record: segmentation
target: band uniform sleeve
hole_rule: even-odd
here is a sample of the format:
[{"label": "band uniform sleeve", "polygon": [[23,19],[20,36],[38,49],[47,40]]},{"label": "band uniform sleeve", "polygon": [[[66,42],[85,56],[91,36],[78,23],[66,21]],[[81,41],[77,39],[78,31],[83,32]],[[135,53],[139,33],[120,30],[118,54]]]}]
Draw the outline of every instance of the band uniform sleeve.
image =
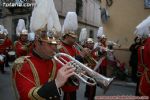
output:
[{"label": "band uniform sleeve", "polygon": [[[37,89],[37,92],[34,93],[34,90],[33,93],[34,94],[36,94],[43,98],[49,99],[56,98],[60,96],[60,93],[61,89],[59,92],[59,88],[58,90],[54,80],[52,81],[51,81],[41,87],[42,88]],[[37,95],[35,95],[35,96],[36,96]]]},{"label": "band uniform sleeve", "polygon": [[18,71],[17,70],[14,77],[15,79],[16,87],[18,91],[20,99],[21,100],[44,100],[48,98],[49,99],[53,99],[59,97],[60,95],[55,83],[55,81],[52,81],[42,85],[38,86],[35,83],[33,75],[28,63],[25,63],[22,68]]}]

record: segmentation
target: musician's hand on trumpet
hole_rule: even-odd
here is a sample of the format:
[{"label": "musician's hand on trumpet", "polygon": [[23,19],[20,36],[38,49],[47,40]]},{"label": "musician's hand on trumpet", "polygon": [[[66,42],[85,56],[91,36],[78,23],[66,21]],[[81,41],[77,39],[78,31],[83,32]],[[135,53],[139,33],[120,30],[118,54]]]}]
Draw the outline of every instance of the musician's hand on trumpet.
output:
[{"label": "musician's hand on trumpet", "polygon": [[[54,59],[60,63],[60,64],[64,66],[67,62],[70,66],[72,66],[76,68],[73,73],[75,73],[71,75],[73,75],[84,82],[85,83],[92,86],[95,85],[96,85],[96,83],[101,85],[104,89],[104,92],[106,92],[106,91],[111,83],[112,83],[113,79],[114,78],[108,78],[96,72],[83,64],[76,60],[72,57],[71,56],[64,53],[58,53],[54,55]],[[69,62],[62,58],[62,56],[67,57],[69,59],[71,60]],[[86,79],[89,79],[90,81],[89,83]],[[87,75],[84,74],[86,73]]]},{"label": "musician's hand on trumpet", "polygon": [[74,75],[74,72],[76,68],[74,67],[72,67],[68,65],[65,65],[59,69],[56,77],[55,81],[57,88],[60,88],[61,87],[67,82],[68,78]]}]

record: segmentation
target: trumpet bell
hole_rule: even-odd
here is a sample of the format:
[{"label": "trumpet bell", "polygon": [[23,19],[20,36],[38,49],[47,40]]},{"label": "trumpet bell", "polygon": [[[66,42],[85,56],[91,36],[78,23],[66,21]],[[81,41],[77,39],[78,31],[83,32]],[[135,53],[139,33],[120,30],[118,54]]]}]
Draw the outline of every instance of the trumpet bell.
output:
[{"label": "trumpet bell", "polygon": [[95,79],[98,85],[102,87],[104,89],[103,94],[105,94],[110,86],[114,79],[115,78],[108,78],[104,76],[103,76],[100,74],[96,74],[95,77]]}]

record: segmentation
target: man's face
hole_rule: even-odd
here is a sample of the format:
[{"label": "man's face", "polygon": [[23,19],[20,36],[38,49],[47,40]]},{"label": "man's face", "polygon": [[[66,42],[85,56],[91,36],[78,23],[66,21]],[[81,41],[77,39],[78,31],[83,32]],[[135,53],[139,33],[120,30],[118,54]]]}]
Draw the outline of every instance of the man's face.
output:
[{"label": "man's face", "polygon": [[101,42],[102,38],[101,37],[97,37],[98,42]]},{"label": "man's face", "polygon": [[93,49],[94,43],[87,43],[87,47],[90,49]]},{"label": "man's face", "polygon": [[5,35],[4,34],[0,34],[0,44],[3,44],[5,40]]},{"label": "man's face", "polygon": [[57,49],[57,45],[55,44],[48,43],[46,42],[42,42],[41,49],[41,50],[44,55],[49,57],[54,55]]},{"label": "man's face", "polygon": [[0,39],[5,39],[5,35],[4,34],[0,34]]},{"label": "man's face", "polygon": [[76,39],[76,37],[73,37],[69,35],[68,38],[68,43],[72,45],[75,43]]},{"label": "man's face", "polygon": [[27,42],[27,40],[28,36],[26,35],[21,35],[20,38],[22,42]]},{"label": "man's face", "polygon": [[101,39],[102,43],[105,43],[107,39],[105,38],[103,38]]}]

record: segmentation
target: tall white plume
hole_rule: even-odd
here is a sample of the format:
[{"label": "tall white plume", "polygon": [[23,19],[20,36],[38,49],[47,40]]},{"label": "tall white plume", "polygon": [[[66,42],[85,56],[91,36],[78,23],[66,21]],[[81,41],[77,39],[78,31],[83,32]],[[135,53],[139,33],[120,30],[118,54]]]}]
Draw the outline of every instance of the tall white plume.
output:
[{"label": "tall white plume", "polygon": [[86,28],[82,28],[80,34],[79,38],[79,42],[83,43],[84,42],[86,41],[87,37],[87,32]]},{"label": "tall white plume", "polygon": [[19,36],[20,36],[21,33],[23,29],[26,29],[25,25],[25,21],[23,19],[19,19],[18,22],[16,29],[16,35]]},{"label": "tall white plume", "polygon": [[49,2],[49,0],[36,0],[35,3],[36,5],[33,10],[30,23],[30,30],[33,32],[39,30],[37,29],[45,28],[46,24],[48,23],[48,19],[50,11],[50,7],[51,9]]},{"label": "tall white plume", "polygon": [[53,0],[49,0],[50,3],[48,4],[52,4],[49,6],[51,7],[50,11],[51,9],[48,19],[48,24],[47,29],[50,31],[54,29],[55,31],[60,32],[61,30],[61,25],[59,19],[59,17],[54,4]]},{"label": "tall white plume", "polygon": [[103,27],[99,27],[97,34],[97,37],[100,37],[105,34],[104,33]]},{"label": "tall white plume", "polygon": [[30,32],[28,35],[28,40],[30,41],[34,41],[35,39],[35,33],[34,32]]},{"label": "tall white plume", "polygon": [[150,16],[148,17],[141,22],[141,23],[136,26],[136,29],[134,33],[138,36],[141,37],[145,35],[147,35],[147,37],[150,33]]},{"label": "tall white plume", "polygon": [[62,28],[62,33],[65,33],[71,31],[73,32],[77,30],[78,26],[77,14],[74,12],[68,12],[64,21],[63,30]]}]

